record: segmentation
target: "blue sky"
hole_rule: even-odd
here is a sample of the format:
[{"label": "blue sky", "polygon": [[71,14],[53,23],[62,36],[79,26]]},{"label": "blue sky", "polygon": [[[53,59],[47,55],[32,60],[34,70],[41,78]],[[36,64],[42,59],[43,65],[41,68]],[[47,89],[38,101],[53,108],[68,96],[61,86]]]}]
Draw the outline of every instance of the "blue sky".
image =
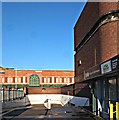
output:
[{"label": "blue sky", "polygon": [[76,2],[65,3],[63,2],[55,3],[51,2],[47,3],[48,2],[42,3],[44,2],[17,2],[15,3],[12,2],[8,3],[3,3],[2,8],[2,66],[5,67],[11,67],[19,69],[37,69],[42,70],[47,69],[51,70],[52,69],[59,70],[57,69],[70,70],[74,69],[74,46],[73,29],[76,22],[85,4],[86,3]]}]

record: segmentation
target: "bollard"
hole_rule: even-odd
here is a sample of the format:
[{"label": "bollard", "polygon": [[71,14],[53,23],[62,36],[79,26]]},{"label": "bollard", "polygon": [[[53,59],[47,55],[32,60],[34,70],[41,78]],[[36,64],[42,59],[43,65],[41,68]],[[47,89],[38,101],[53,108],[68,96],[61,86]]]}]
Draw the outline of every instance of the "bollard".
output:
[{"label": "bollard", "polygon": [[113,104],[110,104],[110,120],[113,119]]},{"label": "bollard", "polygon": [[119,120],[119,102],[116,102],[116,120]]}]

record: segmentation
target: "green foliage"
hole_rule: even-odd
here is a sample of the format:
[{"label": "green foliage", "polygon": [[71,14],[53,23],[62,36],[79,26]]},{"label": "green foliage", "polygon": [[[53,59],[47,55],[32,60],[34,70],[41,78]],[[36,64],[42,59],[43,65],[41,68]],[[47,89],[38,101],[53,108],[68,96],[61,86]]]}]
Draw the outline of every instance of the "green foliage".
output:
[{"label": "green foliage", "polygon": [[11,88],[9,89],[14,88],[15,88],[19,89],[24,87],[28,87],[28,85],[14,84],[16,85],[8,84],[6,85],[2,85],[2,88]]},{"label": "green foliage", "polygon": [[[19,89],[24,87],[28,87],[32,88],[35,87],[39,87],[37,86],[32,86],[19,84],[16,85],[15,83],[15,85],[9,84],[5,85],[2,85],[3,88],[15,88]],[[68,86],[65,84],[54,84],[56,85],[48,84],[44,84],[39,86],[41,88],[60,88],[64,86]]]}]

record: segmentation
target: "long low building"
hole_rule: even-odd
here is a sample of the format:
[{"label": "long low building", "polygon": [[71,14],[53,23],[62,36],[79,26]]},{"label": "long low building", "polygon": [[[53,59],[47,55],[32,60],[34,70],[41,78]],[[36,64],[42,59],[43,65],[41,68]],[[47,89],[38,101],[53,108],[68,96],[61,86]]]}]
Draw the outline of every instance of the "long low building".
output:
[{"label": "long low building", "polygon": [[66,85],[73,84],[75,82],[74,79],[74,71],[72,70],[16,70],[13,68],[6,68],[0,67],[0,84],[5,84],[3,85],[12,84],[23,84],[31,86],[39,86],[45,84],[68,84]]}]

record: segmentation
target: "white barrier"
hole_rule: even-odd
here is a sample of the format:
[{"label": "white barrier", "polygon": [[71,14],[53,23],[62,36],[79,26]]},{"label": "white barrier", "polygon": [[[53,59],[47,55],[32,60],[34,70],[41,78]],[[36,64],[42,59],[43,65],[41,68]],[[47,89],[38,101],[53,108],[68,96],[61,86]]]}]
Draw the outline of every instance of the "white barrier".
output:
[{"label": "white barrier", "polygon": [[50,99],[50,104],[61,104],[63,106],[69,103],[71,103],[75,105],[76,106],[89,106],[89,98],[81,97],[77,97],[68,95],[56,94],[43,94],[45,95],[41,94],[42,95],[36,94],[30,94],[32,95],[28,95],[28,98],[31,104],[44,104],[45,102],[45,106],[50,106],[48,102],[45,101],[48,100],[49,101]]}]

